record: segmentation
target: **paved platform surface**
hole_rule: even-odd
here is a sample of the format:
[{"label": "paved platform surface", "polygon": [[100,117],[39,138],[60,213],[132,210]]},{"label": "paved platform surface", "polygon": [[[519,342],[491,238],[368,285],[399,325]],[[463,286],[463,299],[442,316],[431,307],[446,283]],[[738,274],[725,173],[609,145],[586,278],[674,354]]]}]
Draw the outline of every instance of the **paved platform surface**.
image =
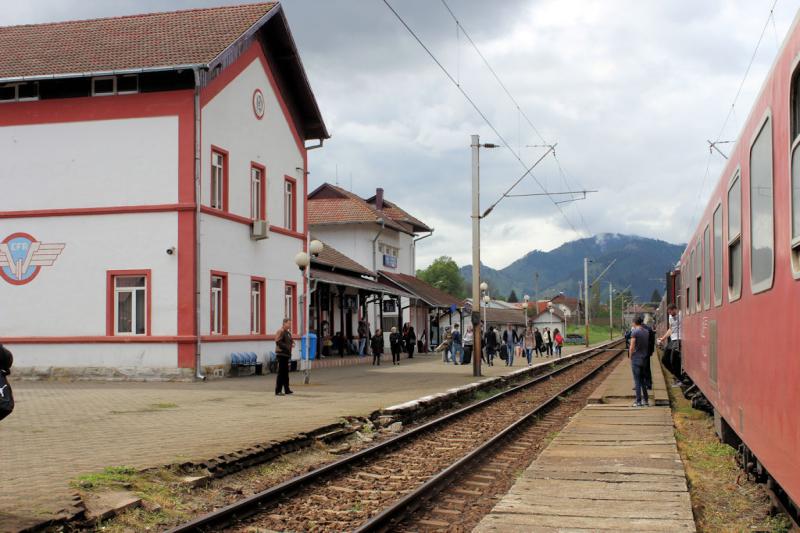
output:
[{"label": "paved platform surface", "polygon": [[[69,481],[79,475],[102,470],[105,466],[124,465],[143,467],[211,457],[258,443],[277,440],[331,423],[346,415],[367,415],[377,409],[473,382],[471,367],[441,364],[441,354],[420,355],[401,361],[401,365],[359,365],[313,370],[310,385],[303,385],[301,372],[290,375],[294,396],[274,396],[275,375],[229,378],[201,383],[174,383],[28,382],[11,380],[17,404],[14,413],[0,424],[0,470],[4,476],[0,491],[0,531],[7,531],[34,518],[50,517],[73,502]],[[518,359],[514,367],[483,365],[485,376],[503,375],[526,364]],[[576,352],[584,347],[570,347],[564,354]]]},{"label": "paved platform surface", "polygon": [[[634,399],[632,370],[630,360],[626,358],[622,363],[617,366],[613,372],[592,394],[587,402],[591,404],[600,403],[606,404],[621,403],[633,403]],[[669,406],[669,399],[665,382],[658,357],[654,355],[650,357],[651,372],[653,377],[653,389],[648,392],[650,405]]]},{"label": "paved platform surface", "polygon": [[[591,404],[582,410],[550,444],[523,474],[510,491],[474,529],[476,533],[623,531],[650,532],[694,532],[695,528],[683,465],[677,450],[669,407],[630,407],[634,397],[630,396],[617,398],[608,404]],[[630,374],[628,360],[623,360],[608,380],[613,383],[615,372],[621,368]],[[653,378],[663,380],[660,368]]]}]

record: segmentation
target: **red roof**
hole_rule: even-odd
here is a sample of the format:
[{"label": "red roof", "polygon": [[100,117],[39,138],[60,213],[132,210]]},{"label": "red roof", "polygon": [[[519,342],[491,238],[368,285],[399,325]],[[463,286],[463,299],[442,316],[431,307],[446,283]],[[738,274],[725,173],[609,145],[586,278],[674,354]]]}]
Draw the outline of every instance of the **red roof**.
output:
[{"label": "red roof", "polygon": [[308,195],[308,216],[310,225],[320,225],[354,223],[374,223],[379,224],[382,219],[386,226],[395,230],[410,234],[414,234],[414,228],[409,224],[394,220],[390,215],[380,212],[370,205],[362,198],[351,192],[326,182]]},{"label": "red roof", "polygon": [[390,282],[407,291],[426,302],[433,307],[449,308],[452,305],[459,307],[463,306],[464,301],[441,290],[414,276],[399,273],[383,271],[379,271],[379,274],[384,277]]},{"label": "red roof", "polygon": [[136,15],[111,18],[4,27],[0,28],[0,78],[7,78],[142,69],[183,65],[204,65],[209,63],[276,6],[277,2]]}]

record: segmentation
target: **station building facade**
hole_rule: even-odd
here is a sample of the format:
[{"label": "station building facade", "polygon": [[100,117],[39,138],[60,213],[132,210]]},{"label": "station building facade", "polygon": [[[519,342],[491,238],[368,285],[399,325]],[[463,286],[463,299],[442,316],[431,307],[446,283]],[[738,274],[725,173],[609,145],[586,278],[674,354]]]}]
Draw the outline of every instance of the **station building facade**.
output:
[{"label": "station building facade", "polygon": [[15,353],[15,367],[40,374],[97,374],[107,377],[190,377],[224,369],[232,352],[256,352],[261,360],[274,346],[274,334],[285,315],[295,319],[294,330],[299,332],[299,295],[307,289],[293,259],[307,244],[307,141],[317,148],[329,137],[279,3],[249,5],[50,24],[0,28],[0,46],[21,51],[0,58],[0,148],[4,159],[0,210],[0,340]]}]

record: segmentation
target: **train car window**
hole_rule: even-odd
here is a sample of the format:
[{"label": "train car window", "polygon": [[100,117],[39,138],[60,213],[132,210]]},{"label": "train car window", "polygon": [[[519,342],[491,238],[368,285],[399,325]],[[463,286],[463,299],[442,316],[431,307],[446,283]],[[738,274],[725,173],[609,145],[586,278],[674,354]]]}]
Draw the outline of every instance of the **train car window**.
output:
[{"label": "train car window", "polygon": [[762,292],[771,288],[773,280],[774,265],[773,190],[773,159],[771,119],[768,117],[752,144],[750,155],[750,218],[751,232],[750,236],[751,258],[751,289],[753,293]]},{"label": "train car window", "polygon": [[698,312],[702,310],[702,294],[703,290],[702,285],[703,285],[702,262],[702,244],[699,238],[695,248],[695,252],[693,252],[693,259],[695,262],[693,266],[696,281],[695,288],[695,311]]},{"label": "train car window", "polygon": [[791,253],[792,269],[795,279],[800,278],[800,68],[797,68],[792,78],[791,99],[791,197]]},{"label": "train car window", "polygon": [[722,303],[723,264],[723,238],[722,215],[722,207],[720,203],[716,209],[713,216],[713,230],[714,234],[713,247],[714,281],[714,305],[719,307]]},{"label": "train car window", "polygon": [[708,309],[710,305],[710,286],[711,288],[710,277],[710,227],[707,225],[704,232],[703,241],[703,277],[704,281],[703,292],[703,301],[704,309]]},{"label": "train car window", "polygon": [[737,173],[729,187],[727,200],[728,222],[728,297],[729,301],[737,300],[741,294],[742,266],[742,246],[741,223],[741,182],[740,175]]},{"label": "train car window", "polygon": [[692,288],[696,295],[696,290],[697,282],[696,277],[697,273],[696,264],[696,252],[694,248],[691,252],[689,261],[690,269],[689,279],[690,283],[686,287],[690,287],[687,291],[687,295],[689,310],[690,314],[694,312],[696,309],[697,302],[692,298]]}]

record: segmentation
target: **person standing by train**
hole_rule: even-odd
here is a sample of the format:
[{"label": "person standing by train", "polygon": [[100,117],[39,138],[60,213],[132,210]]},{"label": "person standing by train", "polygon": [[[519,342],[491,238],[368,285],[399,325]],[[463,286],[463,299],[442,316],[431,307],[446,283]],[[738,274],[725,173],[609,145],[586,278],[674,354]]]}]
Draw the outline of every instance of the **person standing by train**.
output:
[{"label": "person standing by train", "polygon": [[631,338],[628,356],[630,358],[634,384],[635,398],[634,407],[643,407],[648,405],[648,393],[644,383],[644,366],[647,361],[647,354],[649,338],[649,334],[646,329],[642,327],[643,323],[642,317],[638,316],[634,319],[631,331]]},{"label": "person standing by train", "polygon": [[656,337],[656,333],[650,326],[648,320],[645,320],[642,327],[648,334],[647,352],[647,356],[643,370],[643,381],[644,387],[648,390],[652,390],[653,386],[650,359],[655,350]]},{"label": "person standing by train", "polygon": [[278,370],[276,380],[275,395],[293,394],[289,387],[289,362],[291,358],[291,353],[294,343],[291,332],[292,323],[290,318],[284,318],[281,327],[276,334],[276,356],[278,364]]},{"label": "person standing by train", "polygon": [[662,358],[662,362],[667,369],[673,374],[674,378],[673,387],[680,386],[680,377],[682,372],[681,365],[681,317],[675,304],[668,305],[668,328],[664,335],[658,339],[659,346],[662,346],[665,340],[670,339],[664,350]]}]

